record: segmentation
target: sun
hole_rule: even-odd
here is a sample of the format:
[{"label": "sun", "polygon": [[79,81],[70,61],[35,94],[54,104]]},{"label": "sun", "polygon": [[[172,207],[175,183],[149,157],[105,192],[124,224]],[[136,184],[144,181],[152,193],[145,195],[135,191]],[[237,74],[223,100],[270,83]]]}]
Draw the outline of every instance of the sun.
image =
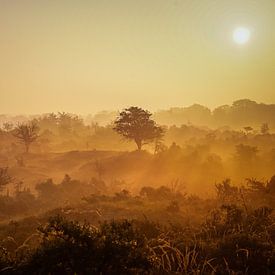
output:
[{"label": "sun", "polygon": [[241,45],[245,44],[249,41],[251,33],[249,29],[244,27],[240,27],[236,28],[233,32],[233,39],[237,44],[241,44]]}]

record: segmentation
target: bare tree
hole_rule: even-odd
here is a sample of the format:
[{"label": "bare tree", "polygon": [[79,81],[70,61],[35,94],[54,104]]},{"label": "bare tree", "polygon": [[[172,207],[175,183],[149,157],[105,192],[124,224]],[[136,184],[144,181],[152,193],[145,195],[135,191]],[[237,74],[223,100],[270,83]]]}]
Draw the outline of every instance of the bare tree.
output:
[{"label": "bare tree", "polygon": [[28,154],[30,145],[37,140],[39,128],[36,123],[32,122],[24,124],[25,123],[19,124],[18,124],[14,131],[14,136],[21,141],[25,146],[25,150]]}]

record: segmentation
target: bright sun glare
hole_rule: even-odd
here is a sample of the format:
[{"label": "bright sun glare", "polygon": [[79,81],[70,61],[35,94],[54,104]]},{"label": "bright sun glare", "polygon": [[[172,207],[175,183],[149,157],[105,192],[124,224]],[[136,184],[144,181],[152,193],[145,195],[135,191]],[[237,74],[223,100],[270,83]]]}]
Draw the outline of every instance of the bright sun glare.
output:
[{"label": "bright sun glare", "polygon": [[250,37],[250,33],[251,34],[249,29],[243,27],[240,27],[236,28],[233,32],[233,37],[234,41],[238,44],[245,44],[249,41]]}]

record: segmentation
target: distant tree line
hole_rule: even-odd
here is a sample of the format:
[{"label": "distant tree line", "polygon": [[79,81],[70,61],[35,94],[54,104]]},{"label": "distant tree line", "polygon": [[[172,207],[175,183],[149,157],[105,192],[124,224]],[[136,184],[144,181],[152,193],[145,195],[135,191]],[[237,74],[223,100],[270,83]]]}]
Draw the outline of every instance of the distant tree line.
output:
[{"label": "distant tree line", "polygon": [[[170,126],[175,125],[179,126],[188,124],[206,126],[212,127],[229,126],[233,128],[253,127],[255,129],[259,129],[262,124],[266,124],[273,129],[275,128],[275,123],[274,119],[275,115],[275,104],[268,104],[260,103],[247,99],[243,99],[232,102],[232,105],[225,105],[219,106],[212,110],[200,104],[196,104],[186,107],[173,107],[167,110],[163,110],[155,112],[152,117],[158,124]],[[55,114],[54,113],[34,116],[11,116],[0,114],[0,125],[9,129],[12,124],[20,123],[35,119],[40,120],[42,119],[45,127],[49,123],[59,125],[64,125],[72,123],[73,127],[82,122],[86,125],[97,124],[101,126],[106,126],[113,122],[120,113],[116,111],[102,111],[92,115],[90,114],[85,117],[82,117],[62,112]]]}]

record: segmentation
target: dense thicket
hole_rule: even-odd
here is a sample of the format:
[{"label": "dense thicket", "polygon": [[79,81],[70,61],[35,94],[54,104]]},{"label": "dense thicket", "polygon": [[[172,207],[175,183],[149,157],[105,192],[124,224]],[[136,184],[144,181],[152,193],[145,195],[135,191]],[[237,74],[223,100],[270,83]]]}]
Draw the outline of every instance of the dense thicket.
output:
[{"label": "dense thicket", "polygon": [[[133,196],[126,189],[111,196],[96,194],[83,197],[83,203],[55,209],[41,216],[11,222],[0,227],[1,244],[0,265],[2,274],[191,274],[271,274],[275,269],[275,233],[273,208],[275,195],[274,190],[274,177],[266,183],[254,180],[248,180],[247,185],[241,187],[233,186],[228,179],[216,185],[216,198],[206,200],[164,186],[159,188],[143,187],[139,196]],[[43,193],[59,196],[58,189],[52,190],[40,189],[40,196],[36,199],[44,202]],[[73,185],[67,184],[69,180],[66,176],[62,187],[55,187],[67,190],[67,197]]]}]

